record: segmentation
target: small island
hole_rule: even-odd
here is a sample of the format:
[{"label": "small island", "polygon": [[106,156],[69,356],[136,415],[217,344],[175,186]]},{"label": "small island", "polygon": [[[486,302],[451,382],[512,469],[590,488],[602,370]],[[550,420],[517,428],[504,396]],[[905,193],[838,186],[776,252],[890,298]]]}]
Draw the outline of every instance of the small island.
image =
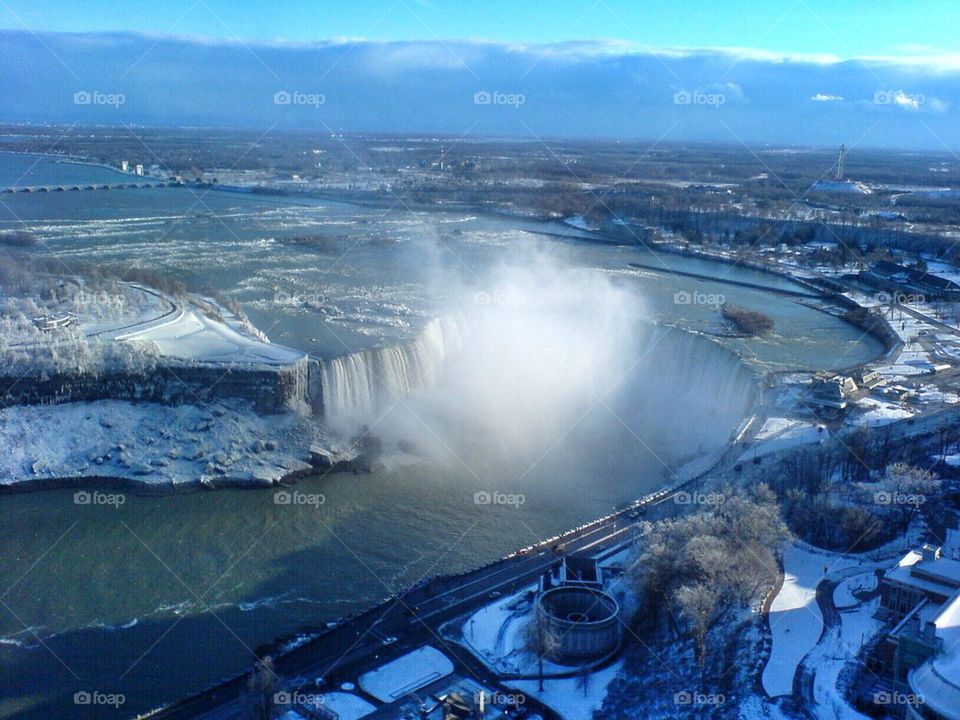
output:
[{"label": "small island", "polygon": [[732,323],[739,335],[747,337],[760,335],[772,330],[774,326],[773,319],[762,313],[724,302],[721,306],[721,313],[724,319]]}]

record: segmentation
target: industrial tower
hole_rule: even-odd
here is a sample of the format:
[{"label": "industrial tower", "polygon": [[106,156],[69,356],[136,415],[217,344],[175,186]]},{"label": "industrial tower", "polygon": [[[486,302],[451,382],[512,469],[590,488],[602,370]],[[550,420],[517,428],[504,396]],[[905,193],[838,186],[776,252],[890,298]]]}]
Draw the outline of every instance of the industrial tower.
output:
[{"label": "industrial tower", "polygon": [[836,174],[835,178],[838,182],[844,180],[844,167],[846,151],[845,146],[843,143],[840,147],[839,152],[836,170]]}]

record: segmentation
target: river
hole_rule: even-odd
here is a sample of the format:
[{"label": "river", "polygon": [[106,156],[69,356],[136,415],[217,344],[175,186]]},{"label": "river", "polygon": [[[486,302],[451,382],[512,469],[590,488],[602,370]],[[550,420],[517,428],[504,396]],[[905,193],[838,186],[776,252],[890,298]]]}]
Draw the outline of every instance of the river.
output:
[{"label": "river", "polygon": [[[271,490],[225,490],[156,497],[128,496],[120,509],[77,506],[68,490],[1,496],[0,717],[39,718],[78,716],[71,697],[78,690],[124,693],[126,717],[248,668],[257,645],[357,610],[427,576],[471,568],[601,514],[670,480],[679,464],[722,446],[750,411],[758,374],[771,370],[845,368],[879,355],[881,344],[838,319],[784,295],[670,274],[671,268],[789,290],[798,288],[783,278],[703,260],[590,242],[565,225],[454,210],[412,211],[400,203],[387,210],[319,200],[292,200],[190,188],[2,194],[0,229],[29,230],[41,241],[31,252],[56,257],[66,273],[86,263],[159,270],[237,301],[270,339],[327,359],[412,341],[434,317],[478,313],[459,330],[459,344],[431,392],[372,419],[389,443],[410,438],[421,451],[389,453],[370,475],[335,475],[302,480],[297,490],[324,496],[322,505],[277,505]],[[30,184],[100,182],[110,170],[0,152],[0,187],[28,174]],[[719,297],[773,317],[776,331],[760,339],[724,338],[716,304],[683,299]],[[477,492],[522,495],[522,503],[477,505]],[[584,407],[583,416],[560,427],[557,412]],[[630,261],[662,267],[666,273],[629,268]]]}]

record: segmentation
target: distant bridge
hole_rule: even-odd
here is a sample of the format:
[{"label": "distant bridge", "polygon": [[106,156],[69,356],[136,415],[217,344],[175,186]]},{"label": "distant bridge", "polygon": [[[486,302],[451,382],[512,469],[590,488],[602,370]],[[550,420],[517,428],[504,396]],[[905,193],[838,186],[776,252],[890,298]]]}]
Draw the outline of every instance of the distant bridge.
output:
[{"label": "distant bridge", "polygon": [[183,186],[184,182],[176,181],[150,181],[148,182],[139,182],[96,184],[54,185],[26,186],[15,186],[3,188],[2,193],[31,193],[106,190],[139,189]]}]

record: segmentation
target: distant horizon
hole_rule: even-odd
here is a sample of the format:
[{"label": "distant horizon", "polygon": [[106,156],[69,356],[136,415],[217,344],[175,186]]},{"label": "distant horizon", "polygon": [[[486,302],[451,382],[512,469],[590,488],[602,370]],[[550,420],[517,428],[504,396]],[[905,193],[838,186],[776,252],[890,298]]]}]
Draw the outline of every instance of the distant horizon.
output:
[{"label": "distant horizon", "polygon": [[571,42],[533,46],[494,42],[372,42],[263,45],[255,50],[245,43],[195,41],[130,33],[36,33],[1,30],[0,47],[6,60],[0,114],[8,122],[69,124],[313,129],[318,132],[550,138],[580,138],[725,143],[757,145],[872,147],[956,152],[960,98],[960,73],[950,63],[930,66],[876,61],[833,61],[779,58],[746,51],[650,51],[607,42]]},{"label": "distant horizon", "polygon": [[[345,137],[369,139],[381,138],[434,140],[438,142],[450,141],[456,144],[475,144],[485,142],[505,142],[536,145],[542,141],[552,143],[626,145],[650,146],[656,138],[645,137],[629,138],[544,135],[537,139],[528,136],[487,134],[483,135],[460,136],[456,134],[378,131],[343,131],[333,133]],[[30,122],[13,122],[0,120],[0,128],[29,128],[62,130],[72,128],[76,130],[128,130],[132,128],[151,130],[229,132],[320,136],[329,139],[328,131],[302,128],[270,128],[262,126],[190,125],[147,124],[97,124]],[[932,157],[957,157],[950,149],[903,148],[874,146],[861,144],[846,154],[848,162],[858,154],[887,154],[928,155]],[[840,146],[846,143],[842,140],[833,145],[823,144],[745,143],[748,148],[761,150],[791,150],[836,154]],[[659,149],[678,146],[707,147],[728,150],[742,149],[744,145],[734,141],[712,140],[662,140],[656,144]],[[51,151],[21,150],[0,147],[0,152],[9,152],[60,157],[71,156]],[[0,133],[0,141],[5,137]]]}]

